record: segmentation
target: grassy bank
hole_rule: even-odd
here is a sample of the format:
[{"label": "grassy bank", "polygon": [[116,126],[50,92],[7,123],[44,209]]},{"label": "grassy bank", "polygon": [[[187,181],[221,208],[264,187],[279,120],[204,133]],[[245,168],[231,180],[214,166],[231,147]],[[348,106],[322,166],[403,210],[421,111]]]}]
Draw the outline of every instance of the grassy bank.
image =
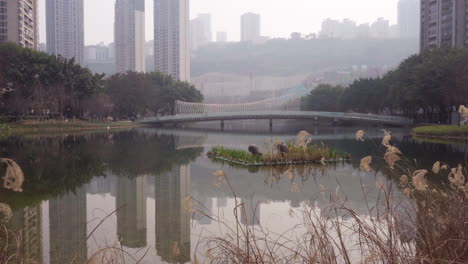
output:
[{"label": "grassy bank", "polygon": [[241,163],[247,165],[265,165],[289,163],[308,163],[324,161],[330,161],[344,159],[344,155],[339,155],[336,151],[323,145],[310,145],[301,149],[289,142],[288,147],[290,152],[282,154],[274,149],[270,149],[267,153],[260,155],[254,155],[246,151],[225,148],[220,146],[212,148],[209,154],[215,158],[220,158],[235,162]]},{"label": "grassy bank", "polygon": [[76,121],[70,120],[49,120],[47,121],[24,121],[12,123],[9,123],[10,131],[11,135],[35,134],[38,133],[58,133],[65,132],[88,131],[94,131],[117,129],[123,129],[141,126],[141,124],[133,122],[128,121],[114,122],[93,122],[77,120]]},{"label": "grassy bank", "polygon": [[453,125],[435,125],[433,126],[425,126],[417,127],[412,130],[413,135],[418,136],[440,137],[463,138],[467,136],[468,136],[468,125],[461,126]]}]

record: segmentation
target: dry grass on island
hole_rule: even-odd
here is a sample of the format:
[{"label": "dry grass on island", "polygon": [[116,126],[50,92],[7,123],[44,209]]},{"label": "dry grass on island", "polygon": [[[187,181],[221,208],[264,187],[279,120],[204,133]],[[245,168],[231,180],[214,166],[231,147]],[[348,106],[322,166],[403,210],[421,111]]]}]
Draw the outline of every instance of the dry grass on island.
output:
[{"label": "dry grass on island", "polygon": [[318,144],[312,144],[312,137],[307,131],[301,131],[298,135],[296,141],[292,140],[285,143],[277,139],[274,143],[272,140],[265,142],[264,153],[260,153],[259,148],[256,146],[251,145],[248,151],[227,148],[220,146],[213,147],[208,153],[209,156],[215,159],[223,159],[227,161],[249,165],[269,165],[282,164],[305,163],[319,162],[334,161],[338,161],[347,159],[349,155],[340,154],[335,150],[322,143]]}]

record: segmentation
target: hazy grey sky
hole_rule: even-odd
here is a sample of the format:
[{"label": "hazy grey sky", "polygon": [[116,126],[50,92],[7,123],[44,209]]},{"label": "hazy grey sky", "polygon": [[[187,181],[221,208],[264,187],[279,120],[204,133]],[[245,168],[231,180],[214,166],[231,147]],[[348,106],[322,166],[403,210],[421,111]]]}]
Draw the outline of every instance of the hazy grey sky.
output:
[{"label": "hazy grey sky", "polygon": [[[213,39],[216,31],[228,31],[228,39],[232,41],[240,39],[240,15],[246,12],[254,12],[262,15],[262,35],[273,37],[287,37],[293,32],[310,33],[319,31],[323,18],[333,18],[337,19],[350,18],[360,23],[371,22],[380,17],[384,17],[390,20],[392,24],[396,23],[397,17],[397,0],[190,0],[191,18],[195,18],[198,13],[210,13],[212,17]],[[85,8],[85,44],[96,44],[100,42],[109,43],[113,41],[114,6],[115,0],[84,0]],[[146,40],[153,40],[153,0],[146,0]],[[45,0],[40,0],[40,34],[41,42],[45,42]]]}]

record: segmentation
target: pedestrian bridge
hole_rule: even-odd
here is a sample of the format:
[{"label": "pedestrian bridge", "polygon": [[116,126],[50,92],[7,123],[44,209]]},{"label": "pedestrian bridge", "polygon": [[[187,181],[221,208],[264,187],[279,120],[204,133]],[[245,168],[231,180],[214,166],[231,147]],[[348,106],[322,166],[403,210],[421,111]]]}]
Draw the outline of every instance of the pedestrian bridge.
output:
[{"label": "pedestrian bridge", "polygon": [[225,120],[270,120],[270,126],[272,126],[272,120],[279,119],[285,120],[292,119],[303,119],[309,120],[330,119],[336,121],[353,121],[397,125],[412,125],[412,120],[403,117],[357,113],[326,112],[318,111],[298,111],[299,107],[299,101],[284,97],[269,99],[253,103],[218,105],[212,104],[190,103],[177,101],[175,105],[175,115],[145,118],[138,120],[138,122],[148,124],[175,124],[211,121],[221,121],[222,128]]}]

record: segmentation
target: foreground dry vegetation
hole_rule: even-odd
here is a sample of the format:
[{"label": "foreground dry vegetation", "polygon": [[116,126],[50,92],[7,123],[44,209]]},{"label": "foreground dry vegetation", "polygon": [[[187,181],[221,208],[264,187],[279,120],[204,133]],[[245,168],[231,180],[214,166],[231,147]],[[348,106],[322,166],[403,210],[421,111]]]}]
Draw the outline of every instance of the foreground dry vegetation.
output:
[{"label": "foreground dry vegetation", "polygon": [[[415,168],[399,149],[391,145],[392,134],[385,130],[382,143],[386,150],[382,157],[364,157],[361,161],[361,170],[368,172],[372,171],[372,159],[382,158],[399,179],[398,186],[377,181],[376,186],[381,191],[376,203],[367,200],[368,214],[357,214],[345,198],[336,193],[329,196],[329,206],[325,209],[315,208],[313,201],[299,210],[290,210],[290,215],[300,218],[302,223],[293,227],[287,232],[298,231],[302,234],[293,240],[284,233],[278,234],[260,226],[251,226],[241,217],[249,208],[236,197],[234,213],[236,221],[233,223],[221,217],[213,217],[226,231],[223,236],[204,237],[200,242],[200,247],[208,249],[204,252],[195,252],[194,259],[205,259],[210,263],[385,263],[468,263],[468,184],[465,180],[466,169],[460,165],[454,169],[440,162],[436,162],[431,170],[419,169]],[[425,178],[429,175],[446,175],[448,185],[438,186],[431,185]],[[234,192],[228,178],[222,171],[217,171],[216,178],[224,178]],[[365,131],[361,130],[356,133],[356,140],[365,141]],[[204,212],[196,212],[212,218],[213,216]],[[325,188],[321,186],[322,194]],[[405,195],[395,195],[401,192]],[[364,185],[362,191],[366,193]]]},{"label": "foreground dry vegetation", "polygon": [[[375,182],[379,192],[379,199],[367,199],[367,214],[359,214],[353,210],[346,198],[337,191],[325,195],[325,187],[321,186],[320,193],[314,194],[330,201],[327,207],[319,209],[312,200],[301,208],[289,211],[289,216],[299,219],[300,224],[290,227],[288,233],[279,233],[261,226],[250,226],[242,216],[250,208],[236,197],[236,191],[223,171],[217,171],[215,175],[218,183],[228,185],[235,197],[234,222],[228,220],[221,215],[191,208],[204,208],[189,196],[184,202],[184,209],[194,214],[201,214],[216,221],[224,232],[216,235],[202,235],[192,256],[183,256],[195,263],[308,263],[312,264],[357,263],[468,263],[468,185],[465,177],[467,170],[461,165],[453,167],[441,162],[436,162],[431,169],[419,169],[410,158],[405,156],[392,142],[391,132],[384,130],[382,144],[386,150],[378,157],[362,157],[360,169],[366,172],[373,172],[373,164],[383,160],[398,180],[398,184]],[[0,264],[15,263],[37,263],[23,258],[21,244],[22,235],[10,231],[3,227],[0,231]],[[117,241],[115,245],[105,246],[86,261],[75,260],[71,263],[139,263],[142,259],[136,259],[126,253]],[[1,159],[3,175],[3,187],[15,191],[20,191],[25,177],[20,167],[11,159]],[[11,208],[6,204],[0,204],[0,223],[7,223],[12,215]],[[435,186],[426,179],[435,176],[446,177],[446,184]],[[367,140],[365,131],[361,130],[356,133],[356,140],[361,141]],[[292,168],[286,172],[288,178],[294,178],[296,170]],[[173,253],[176,257],[181,252],[175,243]],[[362,186],[362,192],[366,195],[368,186]],[[296,237],[290,237],[289,233],[300,234]]]}]

